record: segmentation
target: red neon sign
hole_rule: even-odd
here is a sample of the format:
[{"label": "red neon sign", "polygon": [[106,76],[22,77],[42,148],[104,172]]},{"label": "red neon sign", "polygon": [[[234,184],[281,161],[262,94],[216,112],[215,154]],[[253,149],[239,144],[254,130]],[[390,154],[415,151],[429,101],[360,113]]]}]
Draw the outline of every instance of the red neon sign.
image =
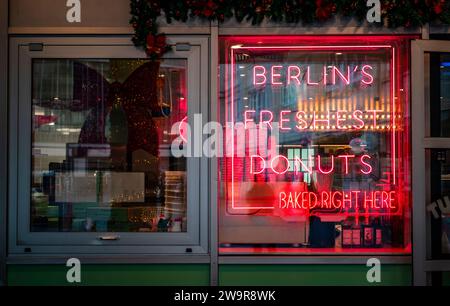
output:
[{"label": "red neon sign", "polygon": [[[335,160],[339,159],[341,163],[342,173],[345,174],[349,174],[349,165],[358,164],[359,172],[366,175],[372,173],[373,168],[369,162],[372,157],[366,154],[359,157],[347,154],[347,155],[330,156],[328,162],[323,162],[323,156],[318,155],[310,159],[309,163],[305,163],[302,159],[296,157],[293,161],[294,174],[301,172],[305,172],[312,173],[313,171],[312,165],[314,159],[318,171],[323,174],[332,174],[336,172],[335,165]],[[264,170],[268,169],[272,172],[278,174],[283,174],[290,170],[290,162],[285,155],[277,155],[267,161],[266,159],[259,155],[252,155],[250,158],[250,165],[251,163],[249,174],[261,174]],[[283,170],[280,172],[280,165],[281,160],[286,161],[281,166]]]},{"label": "red neon sign", "polygon": [[296,191],[280,191],[278,198],[278,208],[285,209],[298,209],[308,211],[312,209],[333,209],[341,211],[345,211],[362,209],[381,210],[396,210],[398,205],[395,191],[371,191],[350,190],[346,191],[324,191],[320,192]]},{"label": "red neon sign", "polygon": [[[361,84],[369,85],[373,83],[374,79],[372,72],[374,68],[370,65],[364,64],[360,66],[358,65],[353,67],[347,66],[343,69],[340,68],[334,65],[323,65],[321,69],[321,74],[317,80],[312,80],[312,70],[311,66],[307,65],[304,73],[307,85],[317,86],[321,83],[324,85],[336,85],[339,79],[344,85],[351,85],[353,78],[360,79]],[[256,86],[262,86],[267,85],[268,79],[270,85],[287,85],[294,84],[298,85],[302,84],[301,78],[302,72],[302,67],[295,65],[284,66],[282,65],[271,65],[269,69],[261,65],[255,65],[253,68],[253,84]],[[331,75],[331,81],[329,78]]]},{"label": "red neon sign", "polygon": [[307,129],[317,129],[326,128],[327,130],[366,129],[376,130],[381,129],[389,130],[391,128],[390,124],[390,113],[385,113],[381,110],[362,110],[356,109],[352,111],[346,111],[342,110],[318,112],[314,111],[310,112],[300,111],[294,112],[290,110],[282,110],[275,114],[271,111],[265,109],[258,111],[254,109],[247,109],[244,113],[244,124],[245,128],[251,127],[250,123],[256,123],[255,119],[260,121],[257,122],[261,128],[273,129],[272,123],[277,122],[281,131],[290,131],[293,129],[300,131]]}]

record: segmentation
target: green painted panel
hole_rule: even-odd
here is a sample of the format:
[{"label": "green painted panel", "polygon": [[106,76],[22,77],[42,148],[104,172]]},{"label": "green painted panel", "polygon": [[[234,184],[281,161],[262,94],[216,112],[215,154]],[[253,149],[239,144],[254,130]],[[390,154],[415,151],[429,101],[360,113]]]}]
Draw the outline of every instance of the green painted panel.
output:
[{"label": "green painted panel", "polygon": [[[220,265],[219,270],[219,279],[220,285],[318,285],[370,285],[366,280],[366,273],[368,268],[363,265]],[[209,285],[209,264],[176,264],[154,265],[119,265],[110,264],[106,265],[82,265],[82,285],[195,285],[204,286]],[[67,268],[63,265],[8,265],[8,285],[73,285],[66,282],[66,276]],[[412,280],[411,265],[382,265],[382,280],[381,285],[410,285]],[[446,278],[448,285],[450,277],[447,273]]]},{"label": "green painted panel", "polygon": [[[229,285],[234,285],[243,286],[247,285],[256,286],[292,285],[296,286],[301,285],[371,285],[373,284],[366,281],[366,274],[369,268],[364,265],[221,265],[219,268],[219,284],[224,286]],[[412,267],[409,265],[382,265],[381,270],[381,282],[377,285],[412,285]]]},{"label": "green painted panel", "polygon": [[[209,264],[177,264],[149,265],[124,265],[108,264],[106,265],[82,265],[81,270],[81,285],[169,285],[173,286],[178,285],[182,286],[199,285],[197,286],[209,285]],[[9,265],[7,273],[8,285],[74,285],[66,282],[66,273],[69,269],[64,265]]]}]

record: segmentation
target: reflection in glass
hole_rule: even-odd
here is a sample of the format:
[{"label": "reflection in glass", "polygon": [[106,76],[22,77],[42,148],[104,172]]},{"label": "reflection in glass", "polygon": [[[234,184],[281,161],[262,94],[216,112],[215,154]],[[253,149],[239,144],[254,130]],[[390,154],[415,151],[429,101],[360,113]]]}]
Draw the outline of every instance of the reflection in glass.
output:
[{"label": "reflection in glass", "polygon": [[170,145],[175,136],[171,134],[171,126],[187,116],[186,91],[186,60],[168,60],[157,62],[134,59],[34,59],[33,64],[33,98],[31,231],[114,232],[177,232],[186,231],[186,159],[171,156]]},{"label": "reflection in glass", "polygon": [[450,150],[440,149],[429,149],[427,152],[427,168],[430,169],[430,183],[429,187],[430,203],[427,209],[429,212],[428,221],[429,219],[430,229],[429,236],[431,239],[431,253],[429,253],[431,259],[437,259],[450,256]]}]

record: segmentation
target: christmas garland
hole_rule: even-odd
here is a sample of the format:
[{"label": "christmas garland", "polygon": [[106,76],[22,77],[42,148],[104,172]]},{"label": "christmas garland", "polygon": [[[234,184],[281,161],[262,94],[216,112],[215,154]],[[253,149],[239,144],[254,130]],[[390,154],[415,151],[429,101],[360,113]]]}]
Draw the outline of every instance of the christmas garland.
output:
[{"label": "christmas garland", "polygon": [[[366,17],[368,9],[367,0],[175,0],[130,0],[131,16],[130,23],[135,31],[132,41],[138,48],[143,48],[151,59],[158,59],[171,48],[167,46],[164,34],[158,32],[157,18],[163,14],[169,24],[174,20],[182,22],[187,22],[189,18],[199,18],[203,20],[223,22],[234,17],[238,22],[249,21],[254,25],[258,25],[265,19],[275,22],[293,24],[310,24],[316,22],[323,22],[337,15],[355,18],[359,21],[363,21]],[[381,23],[374,23],[375,26],[386,25],[391,28],[404,27],[415,27],[431,22],[439,22],[445,24],[450,24],[450,0],[381,0]]]}]

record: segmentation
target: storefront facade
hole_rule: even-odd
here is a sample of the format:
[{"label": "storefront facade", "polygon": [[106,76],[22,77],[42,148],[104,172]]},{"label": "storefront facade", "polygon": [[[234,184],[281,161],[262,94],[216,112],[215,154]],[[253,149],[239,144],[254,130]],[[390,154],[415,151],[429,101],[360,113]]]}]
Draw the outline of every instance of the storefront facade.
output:
[{"label": "storefront facade", "polygon": [[[112,284],[117,285],[441,285],[450,283],[450,230],[447,191],[449,136],[447,105],[450,101],[450,29],[443,25],[389,29],[342,19],[303,27],[264,22],[259,25],[229,21],[219,23],[194,20],[169,24],[161,19],[159,32],[164,33],[171,50],[155,61],[133,45],[128,0],[82,0],[79,17],[67,1],[2,1],[0,84],[2,91],[1,168],[1,274],[4,285],[66,284],[67,260],[72,257],[81,260],[84,285]],[[381,283],[367,282],[368,260],[375,257],[381,264]],[[222,134],[214,147],[211,140],[212,131]],[[222,152],[210,154],[220,142]]]}]

